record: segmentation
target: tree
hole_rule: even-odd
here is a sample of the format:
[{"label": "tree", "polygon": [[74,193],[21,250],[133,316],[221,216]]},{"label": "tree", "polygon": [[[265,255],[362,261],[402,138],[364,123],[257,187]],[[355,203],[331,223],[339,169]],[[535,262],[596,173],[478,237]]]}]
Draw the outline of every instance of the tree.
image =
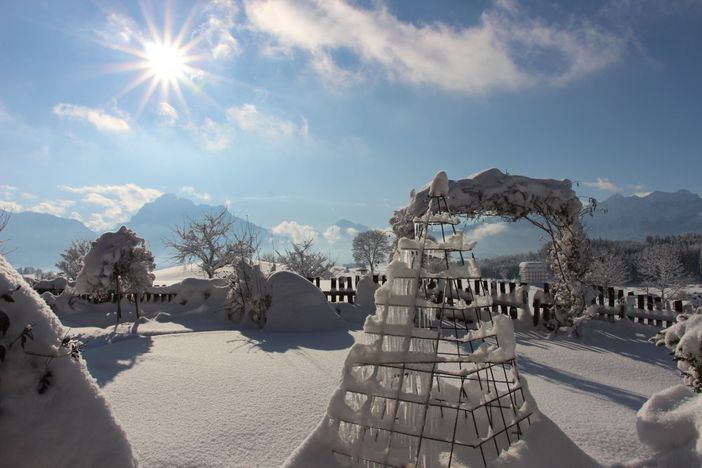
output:
[{"label": "tree", "polygon": [[292,249],[286,249],[283,254],[276,252],[278,256],[278,262],[283,264],[286,268],[297,273],[305,278],[324,277],[329,277],[331,274],[331,268],[334,266],[335,262],[325,255],[321,253],[312,251],[313,241],[311,238],[300,243],[291,242]]},{"label": "tree", "polygon": [[593,252],[590,257],[586,278],[591,284],[602,287],[606,290],[611,286],[617,285],[620,286],[626,283],[630,280],[629,272],[626,264],[619,254],[615,250],[607,248],[593,248]]},{"label": "tree", "polygon": [[637,270],[647,285],[659,290],[662,301],[676,296],[686,284],[689,278],[681,261],[679,248],[673,244],[650,244],[645,247],[636,260]]},{"label": "tree", "polygon": [[177,261],[184,263],[195,259],[200,261],[202,270],[207,274],[209,278],[213,278],[216,271],[224,266],[233,264],[239,259],[250,260],[258,249],[258,243],[256,237],[251,229],[236,239],[233,235],[233,221],[229,219],[229,212],[223,207],[220,211],[212,213],[204,213],[199,220],[189,219],[186,225],[173,227],[174,239],[165,239],[165,245],[173,249],[176,253],[172,258]]},{"label": "tree", "polygon": [[70,246],[60,253],[61,260],[55,264],[59,271],[65,274],[66,277],[70,279],[75,279],[78,275],[83,267],[84,258],[91,248],[91,242],[83,239],[73,240]]},{"label": "tree", "polygon": [[352,252],[354,260],[361,265],[368,266],[372,276],[374,273],[375,267],[384,262],[392,252],[392,243],[388,234],[380,230],[369,230],[356,235],[352,244]]},{"label": "tree", "polygon": [[114,292],[117,296],[117,321],[121,320],[121,299],[122,291],[136,293],[136,307],[137,319],[140,315],[139,302],[139,294],[143,292],[153,284],[154,276],[151,272],[155,269],[153,254],[147,249],[144,239],[137,237],[136,233],[123,226],[116,232],[107,232],[93,242],[90,251],[84,256],[84,265],[77,277],[75,288],[78,293],[97,293]]}]

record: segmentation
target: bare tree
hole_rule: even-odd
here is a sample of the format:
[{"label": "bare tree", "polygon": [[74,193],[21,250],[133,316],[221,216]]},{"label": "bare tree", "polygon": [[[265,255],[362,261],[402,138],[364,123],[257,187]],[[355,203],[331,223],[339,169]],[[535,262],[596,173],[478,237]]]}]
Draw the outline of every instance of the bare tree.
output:
[{"label": "bare tree", "polygon": [[292,249],[286,249],[282,254],[276,251],[278,258],[278,262],[283,264],[286,268],[295,272],[306,278],[323,277],[329,277],[331,274],[331,268],[334,266],[335,262],[325,255],[321,253],[312,251],[313,242],[312,238],[299,243],[291,242]]},{"label": "bare tree", "polygon": [[175,238],[164,240],[165,245],[173,249],[176,253],[171,258],[182,263],[194,260],[200,260],[202,270],[212,279],[216,271],[224,266],[233,264],[240,258],[251,258],[255,252],[250,250],[254,245],[244,236],[238,239],[233,237],[233,221],[229,220],[228,211],[224,208],[214,213],[204,213],[200,219],[189,219],[185,226],[177,226],[172,229]]},{"label": "bare tree", "polygon": [[368,266],[372,276],[376,267],[385,261],[392,252],[392,243],[388,234],[380,230],[369,230],[356,235],[352,244],[352,252],[354,260],[359,264]]},{"label": "bare tree", "polygon": [[55,265],[58,270],[66,275],[67,278],[75,280],[83,267],[84,259],[85,255],[90,251],[91,245],[90,241],[82,239],[72,241],[70,246],[63,251],[60,255],[61,259]]},{"label": "bare tree", "polygon": [[[4,230],[10,220],[11,212],[3,210],[0,210],[0,233]],[[0,239],[0,254],[4,255],[8,253],[5,247],[6,239]]]},{"label": "bare tree", "polygon": [[612,249],[605,248],[603,249],[597,249],[591,253],[586,279],[592,284],[597,286],[601,286],[606,290],[611,286],[615,285],[620,286],[626,283],[630,280],[630,275],[626,263],[617,252]]},{"label": "bare tree", "polygon": [[647,285],[659,291],[662,301],[675,297],[684,287],[689,279],[681,260],[679,248],[672,244],[652,244],[646,246],[639,255],[636,261],[637,269]]}]

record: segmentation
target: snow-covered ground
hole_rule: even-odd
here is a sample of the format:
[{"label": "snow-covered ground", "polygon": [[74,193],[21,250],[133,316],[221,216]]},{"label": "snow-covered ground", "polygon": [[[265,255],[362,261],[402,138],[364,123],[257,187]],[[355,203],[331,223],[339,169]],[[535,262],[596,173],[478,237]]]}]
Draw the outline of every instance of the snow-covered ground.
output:
[{"label": "snow-covered ground", "polygon": [[[279,333],[263,330],[194,332],[170,334],[177,329],[153,322],[140,327],[150,335],[119,340],[107,345],[96,339],[84,352],[90,372],[97,380],[138,455],[142,466],[278,466],[303,441],[324,415],[329,400],[338,383],[348,349],[364,332],[340,330],[310,333]],[[655,347],[645,340],[657,330],[649,326],[595,321],[588,326],[585,337],[580,340],[566,337],[546,338],[538,332],[518,332],[520,367],[542,412],[556,423],[576,444],[601,463],[609,464],[648,456],[649,452],[638,440],[636,429],[636,412],[651,394],[680,382],[674,363],[664,349]]]}]

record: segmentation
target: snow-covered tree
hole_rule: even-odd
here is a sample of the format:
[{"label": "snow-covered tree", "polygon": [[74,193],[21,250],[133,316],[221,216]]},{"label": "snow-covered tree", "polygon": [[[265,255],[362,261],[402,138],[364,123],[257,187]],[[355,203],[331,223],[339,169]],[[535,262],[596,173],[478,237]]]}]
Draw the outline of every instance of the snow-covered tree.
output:
[{"label": "snow-covered tree", "polygon": [[312,238],[299,243],[291,242],[291,249],[286,249],[282,254],[276,251],[278,258],[277,262],[282,264],[288,269],[297,273],[302,276],[307,278],[322,277],[329,277],[331,273],[331,268],[334,266],[335,262],[325,255],[321,253],[312,251],[313,243]]},{"label": "snow-covered tree", "polygon": [[91,247],[91,241],[80,239],[78,240],[73,240],[70,246],[65,249],[60,255],[61,259],[55,265],[60,272],[64,273],[67,278],[74,279],[77,277],[83,267],[83,261],[85,256],[89,251]]},{"label": "snow-covered tree", "polygon": [[240,258],[249,259],[255,254],[258,244],[254,234],[238,236],[233,235],[233,221],[229,219],[229,212],[224,208],[214,213],[204,213],[200,219],[189,219],[186,225],[172,228],[174,238],[165,240],[165,244],[176,252],[172,258],[182,263],[194,260],[199,260],[202,269],[210,279],[214,277],[216,271],[223,267],[234,263]]},{"label": "snow-covered tree", "polygon": [[392,243],[388,234],[380,230],[369,230],[356,235],[352,244],[352,252],[354,260],[359,264],[369,267],[371,274],[374,274],[375,267],[384,262],[392,252]]},{"label": "snow-covered tree", "polygon": [[586,278],[592,285],[601,286],[606,290],[611,286],[620,286],[628,282],[630,279],[629,271],[625,262],[617,252],[612,249],[604,248],[594,250],[590,255],[590,261],[588,267],[588,271]]},{"label": "snow-covered tree", "polygon": [[117,320],[121,320],[121,310],[120,299],[123,292],[136,293],[137,318],[140,314],[138,296],[153,284],[154,276],[151,272],[155,269],[153,254],[147,249],[144,239],[138,237],[134,231],[123,226],[116,232],[107,232],[94,241],[90,250],[84,257],[84,265],[77,277],[75,288],[77,293],[102,293],[113,292],[117,294]]},{"label": "snow-covered tree", "polygon": [[648,286],[658,290],[662,301],[675,297],[684,287],[689,279],[681,260],[679,248],[673,244],[652,244],[646,246],[639,255],[636,261],[638,271]]}]

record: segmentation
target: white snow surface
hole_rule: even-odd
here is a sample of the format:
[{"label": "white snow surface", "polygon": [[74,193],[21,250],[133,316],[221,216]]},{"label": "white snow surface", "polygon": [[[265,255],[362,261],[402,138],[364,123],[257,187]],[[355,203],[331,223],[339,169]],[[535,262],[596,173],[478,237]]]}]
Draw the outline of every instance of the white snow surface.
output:
[{"label": "white snow surface", "polygon": [[[114,418],[108,405],[94,380],[87,371],[83,359],[75,360],[68,356],[55,358],[47,365],[47,358],[28,354],[58,355],[67,353],[67,348],[60,345],[67,332],[46,304],[0,255],[0,294],[11,293],[12,302],[0,298],[0,308],[9,319],[9,327],[4,334],[0,333],[0,343],[7,352],[0,365],[0,465],[10,467],[91,467],[96,466],[121,468],[135,465],[130,444],[124,432]],[[28,339],[23,349],[17,340],[28,323],[32,326],[33,339]],[[48,368],[51,374],[48,387],[40,395],[38,383]]]},{"label": "white snow surface", "polygon": [[271,290],[272,302],[266,313],[266,320],[265,329],[272,331],[321,331],[348,328],[348,323],[342,319],[320,290],[308,280],[295,273],[287,271],[279,271],[270,276],[268,280],[268,286]]},{"label": "white snow surface", "polygon": [[[349,348],[363,333],[343,330],[305,333],[283,333],[264,330],[198,332],[161,335],[156,330],[168,323],[145,323],[138,330],[151,330],[150,336],[131,336],[100,347],[101,341],[88,345],[85,355],[91,372],[98,380],[129,436],[143,466],[253,467],[281,465],[321,421],[338,383]],[[679,382],[674,363],[666,351],[645,341],[657,330],[652,326],[594,321],[587,324],[582,340],[561,336],[549,339],[539,332],[516,332],[520,374],[527,377],[530,390],[543,416],[523,441],[514,445],[494,466],[588,466],[588,459],[573,447],[577,446],[603,465],[653,457],[654,451],[639,443],[636,426],[637,412],[649,396]]]}]

